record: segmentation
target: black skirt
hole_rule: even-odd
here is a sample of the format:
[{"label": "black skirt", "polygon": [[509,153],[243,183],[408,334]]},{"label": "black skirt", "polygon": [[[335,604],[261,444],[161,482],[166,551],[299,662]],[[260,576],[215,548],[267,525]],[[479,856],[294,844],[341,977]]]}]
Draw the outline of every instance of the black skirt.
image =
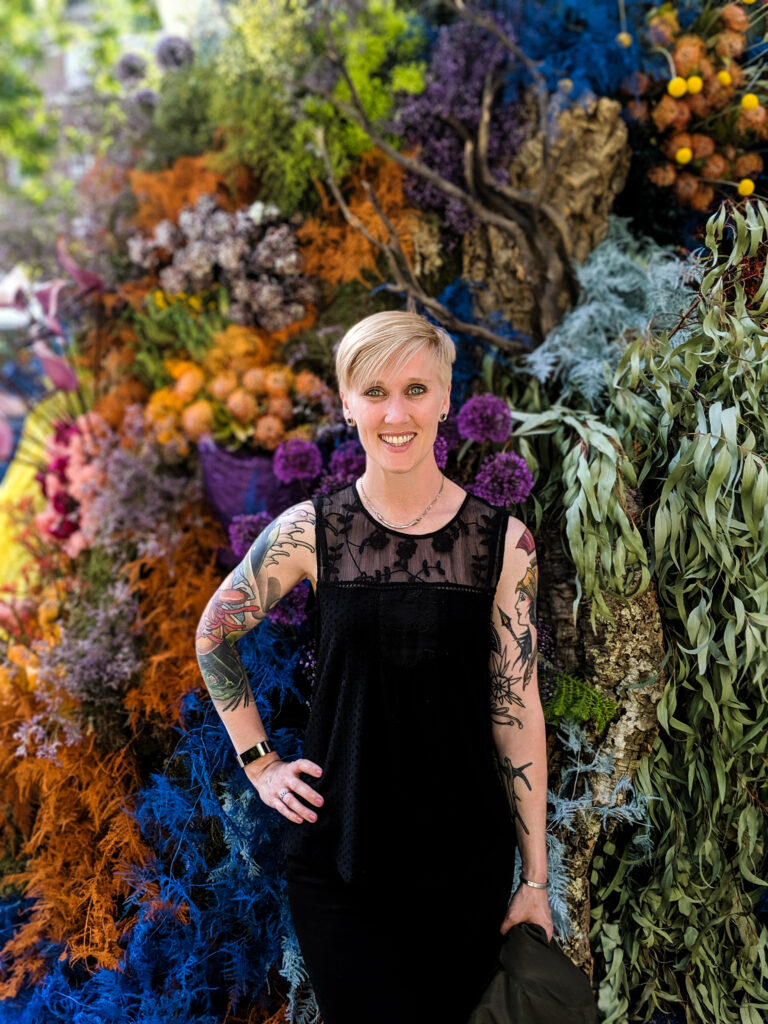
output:
[{"label": "black skirt", "polygon": [[499,930],[512,894],[515,848],[507,848],[490,856],[484,855],[453,869],[449,876],[437,866],[433,877],[414,882],[383,867],[376,882],[354,883],[345,882],[334,867],[294,855],[287,858],[287,891],[296,933],[324,1024],[464,1024],[497,968],[503,938]]}]

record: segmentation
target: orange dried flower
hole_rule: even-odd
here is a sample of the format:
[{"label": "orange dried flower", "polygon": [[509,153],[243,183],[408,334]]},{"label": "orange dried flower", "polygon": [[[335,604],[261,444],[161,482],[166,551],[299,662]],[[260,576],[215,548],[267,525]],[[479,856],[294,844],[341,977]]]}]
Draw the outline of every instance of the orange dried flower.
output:
[{"label": "orange dried flower", "polygon": [[663,144],[662,150],[667,157],[674,160],[679,149],[692,149],[691,134],[684,132],[677,132],[666,139]]},{"label": "orange dried flower", "polygon": [[255,395],[261,395],[266,394],[266,378],[267,372],[265,368],[261,367],[252,367],[243,374],[242,383],[246,390]]},{"label": "orange dried flower", "polygon": [[256,422],[253,437],[255,443],[268,450],[274,450],[283,438],[285,432],[283,423],[281,419],[273,414],[268,413],[260,417]]},{"label": "orange dried flower", "polygon": [[183,373],[177,380],[174,386],[174,392],[186,402],[192,401],[199,393],[205,383],[205,375],[200,367],[194,366]]},{"label": "orange dried flower", "polygon": [[699,70],[701,61],[706,55],[706,44],[699,36],[688,34],[678,37],[672,52],[672,56],[677,74],[685,78]]},{"label": "orange dried flower", "polygon": [[656,185],[662,187],[667,187],[674,184],[677,176],[677,171],[672,163],[668,162],[649,169],[648,174],[648,178]]},{"label": "orange dried flower", "polygon": [[706,211],[711,205],[715,197],[714,187],[704,182],[699,182],[698,187],[690,200],[690,204],[692,208],[700,211]]},{"label": "orange dried flower", "polygon": [[711,102],[703,91],[695,94],[689,94],[685,97],[684,101],[688,107],[692,115],[698,118],[703,118],[710,112],[711,106]]},{"label": "orange dried flower", "polygon": [[766,118],[766,107],[759,106],[750,110],[741,108],[739,114],[736,125],[738,130],[743,133],[754,132],[762,138],[768,137]]},{"label": "orange dried flower", "polygon": [[700,170],[703,177],[711,179],[718,179],[726,177],[728,170],[728,162],[720,153],[713,153],[706,161]]},{"label": "orange dried flower", "polygon": [[738,157],[735,163],[735,176],[740,178],[747,177],[755,177],[763,172],[764,162],[760,154],[753,152],[742,154]]},{"label": "orange dried flower", "polygon": [[679,32],[680,28],[676,13],[673,11],[666,11],[656,15],[650,20],[649,27],[649,38],[653,45],[662,46],[667,46]]},{"label": "orange dried flower", "polygon": [[677,100],[665,93],[652,112],[651,116],[658,131],[662,132],[666,129],[674,126],[678,130],[682,130],[690,119],[691,114],[689,108],[682,102]]},{"label": "orange dried flower", "polygon": [[233,416],[239,422],[243,424],[251,423],[254,419],[257,413],[257,405],[253,396],[243,388],[241,387],[233,391],[228,397],[226,401],[226,405],[227,409]]},{"label": "orange dried flower", "polygon": [[689,172],[685,171],[679,175],[675,184],[675,194],[678,200],[684,204],[688,204],[695,195],[699,185],[699,181],[697,177]]},{"label": "orange dried flower", "polygon": [[275,395],[270,397],[267,404],[267,412],[277,416],[285,423],[289,423],[293,418],[293,404],[290,398],[284,395],[279,396]]},{"label": "orange dried flower", "polygon": [[727,29],[736,32],[746,32],[749,25],[749,19],[747,14],[737,3],[729,3],[720,10],[719,14]]},{"label": "orange dried flower", "polygon": [[228,397],[238,386],[238,380],[236,375],[232,372],[221,373],[208,383],[208,390],[212,396],[221,402],[225,402]]},{"label": "orange dried flower", "polygon": [[715,152],[715,141],[709,136],[702,133],[692,133],[690,136],[690,145],[694,159],[699,159],[707,157],[711,155]]},{"label": "orange dried flower", "polygon": [[740,56],[744,51],[746,44],[746,39],[743,34],[726,29],[716,36],[715,52],[722,57],[731,58]]},{"label": "orange dried flower", "polygon": [[189,406],[182,412],[181,420],[182,426],[188,438],[192,440],[197,440],[204,434],[210,433],[213,429],[214,417],[214,411],[210,402],[205,399],[201,399]]},{"label": "orange dried flower", "polygon": [[649,114],[649,107],[648,102],[644,99],[639,100],[632,99],[626,103],[625,108],[630,118],[638,122],[643,123],[648,120]]},{"label": "orange dried flower", "polygon": [[267,370],[264,383],[266,393],[270,395],[284,395],[288,393],[292,386],[294,381],[294,373],[288,366],[279,364],[272,364]]},{"label": "orange dried flower", "polygon": [[301,397],[310,397],[316,392],[321,392],[325,390],[326,386],[322,379],[314,373],[306,369],[302,369],[296,376],[294,382],[294,389],[296,394]]}]

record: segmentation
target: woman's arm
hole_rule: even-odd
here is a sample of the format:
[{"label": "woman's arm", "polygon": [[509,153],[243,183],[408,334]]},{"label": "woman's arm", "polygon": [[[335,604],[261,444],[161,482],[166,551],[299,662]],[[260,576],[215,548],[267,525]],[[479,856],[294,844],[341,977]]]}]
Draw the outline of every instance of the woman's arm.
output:
[{"label": "woman's arm", "polygon": [[[211,597],[200,619],[196,633],[196,651],[200,670],[211,697],[237,752],[241,753],[267,738],[235,641],[260,623],[272,607],[302,579],[315,577],[315,514],[311,502],[304,502],[287,509],[261,532],[242,561],[223,581]],[[269,765],[281,761],[278,751],[272,751],[246,766],[245,771],[254,784]],[[315,794],[303,782],[289,788],[304,795]],[[298,761],[293,764],[306,767],[310,762]],[[302,816],[294,813],[293,820],[300,820]]]},{"label": "woman's arm", "polygon": [[[523,877],[535,882],[547,882],[546,823],[547,799],[547,771],[545,723],[538,690],[537,661],[536,605],[538,578],[535,547],[532,535],[522,522],[510,516],[507,530],[503,565],[495,596],[492,616],[490,665],[492,730],[512,814],[515,821]],[[516,892],[501,931],[522,920],[532,920],[543,925],[551,938],[552,926],[547,891],[522,884]]]}]

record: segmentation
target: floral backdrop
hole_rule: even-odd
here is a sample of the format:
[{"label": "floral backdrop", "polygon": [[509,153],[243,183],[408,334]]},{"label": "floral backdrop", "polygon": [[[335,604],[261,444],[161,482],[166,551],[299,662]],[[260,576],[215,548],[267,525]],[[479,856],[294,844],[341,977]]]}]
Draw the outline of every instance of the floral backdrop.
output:
[{"label": "floral backdrop", "polygon": [[[0,241],[0,535],[0,1021],[89,1024],[306,1024],[320,1020],[290,919],[283,883],[279,815],[263,805],[243,774],[198,673],[194,631],[209,596],[273,517],[293,502],[345,485],[364,470],[364,452],[342,416],[333,373],[334,346],[353,322],[379,309],[414,309],[448,329],[457,344],[450,415],[435,440],[436,461],[453,480],[530,523],[540,552],[539,673],[550,755],[548,839],[553,917],[562,945],[591,978],[601,1022],[760,1024],[768,1009],[768,397],[767,14],[764,2],[561,0],[336,0],[232,0],[223,28],[167,35],[137,2],[129,15],[146,29],[130,48],[95,32],[90,74],[49,117],[82,156],[76,189],[64,190],[38,140]],[[285,758],[299,755],[315,666],[303,583],[238,643],[268,733]],[[28,82],[1,101],[27,129],[34,90]]]}]

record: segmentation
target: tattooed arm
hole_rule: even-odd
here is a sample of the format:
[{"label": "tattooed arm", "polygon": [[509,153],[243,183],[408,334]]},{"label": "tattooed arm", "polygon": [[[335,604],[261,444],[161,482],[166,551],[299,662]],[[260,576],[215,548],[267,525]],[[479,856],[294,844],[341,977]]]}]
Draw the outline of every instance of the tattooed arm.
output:
[{"label": "tattooed arm", "polygon": [[[315,514],[311,502],[303,502],[288,509],[267,526],[257,538],[242,561],[224,580],[209,600],[196,630],[196,652],[201,673],[217,710],[237,751],[242,752],[267,737],[257,709],[235,641],[260,623],[270,609],[302,579],[315,577]],[[276,751],[257,760],[249,771],[253,778],[269,763],[280,758]]]},{"label": "tattooed arm", "polygon": [[[537,664],[536,604],[538,577],[535,547],[532,535],[521,521],[510,516],[507,530],[503,567],[495,595],[491,626],[490,681],[492,729],[500,766],[516,829],[524,877],[532,881],[547,881],[546,832],[547,765],[545,723],[538,690]],[[523,885],[516,893],[502,927],[503,931],[519,920],[532,920],[540,923],[552,934],[551,917],[545,889],[536,889]]]}]

